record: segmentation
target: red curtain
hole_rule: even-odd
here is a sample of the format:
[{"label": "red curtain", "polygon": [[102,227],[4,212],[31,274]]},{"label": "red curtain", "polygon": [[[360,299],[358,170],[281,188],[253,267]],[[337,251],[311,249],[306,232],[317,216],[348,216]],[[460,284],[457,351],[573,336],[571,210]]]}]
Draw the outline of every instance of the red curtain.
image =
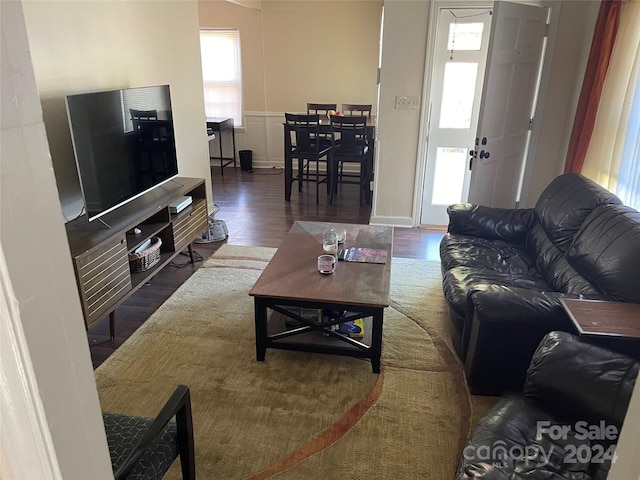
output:
[{"label": "red curtain", "polygon": [[589,56],[570,139],[565,166],[565,173],[580,173],[582,168],[593,129],[604,82],[606,77],[607,71],[619,24],[620,11],[622,6],[622,0],[602,0],[596,23]]}]

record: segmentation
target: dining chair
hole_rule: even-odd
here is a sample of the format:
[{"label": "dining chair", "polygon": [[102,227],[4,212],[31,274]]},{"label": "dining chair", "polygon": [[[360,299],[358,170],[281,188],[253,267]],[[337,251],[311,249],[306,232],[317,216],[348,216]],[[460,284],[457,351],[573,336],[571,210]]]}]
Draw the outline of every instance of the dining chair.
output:
[{"label": "dining chair", "polygon": [[[331,115],[331,122],[332,145],[331,154],[331,169],[332,177],[331,181],[330,204],[340,184],[357,184],[360,188],[360,206],[365,202],[370,203],[370,193],[369,184],[371,169],[371,158],[367,135],[367,116],[343,116]],[[344,172],[343,167],[345,163],[357,163],[359,167],[359,173]]]},{"label": "dining chair", "polygon": [[[337,103],[307,103],[307,114],[317,114],[321,118],[325,117],[328,119],[331,113],[331,112],[335,113],[337,108]],[[331,143],[331,134],[321,132],[318,136],[320,143],[322,147],[330,147]]]},{"label": "dining chair", "polygon": [[[117,413],[103,412],[103,420],[115,480],[128,479],[161,479],[179,455],[183,480],[195,480],[195,461],[193,429],[189,386],[179,385],[154,419]],[[170,421],[175,417],[175,422]]]},{"label": "dining chair", "polygon": [[372,110],[372,104],[348,104],[342,103],[342,111],[343,115],[348,116],[363,116],[370,117]]},{"label": "dining chair", "polygon": [[337,103],[307,103],[307,114],[317,114],[321,116],[325,116],[328,117],[330,111],[336,111],[337,107]]},{"label": "dining chair", "polygon": [[[291,182],[298,180],[298,191],[302,192],[302,182],[315,183],[316,187],[316,203],[319,204],[319,186],[324,182],[327,186],[327,194],[331,193],[329,187],[330,179],[329,156],[332,147],[320,141],[320,123],[318,114],[301,114],[285,113],[285,153],[291,160],[298,159],[298,173],[297,178],[291,177]],[[315,163],[315,172],[311,171],[310,163]],[[320,163],[324,163],[324,169],[320,169]]]}]

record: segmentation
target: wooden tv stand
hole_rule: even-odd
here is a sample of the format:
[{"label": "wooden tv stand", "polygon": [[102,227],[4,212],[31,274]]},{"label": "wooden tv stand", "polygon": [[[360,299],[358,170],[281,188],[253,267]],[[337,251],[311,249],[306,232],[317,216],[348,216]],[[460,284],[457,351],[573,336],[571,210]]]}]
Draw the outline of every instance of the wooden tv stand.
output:
[{"label": "wooden tv stand", "polygon": [[[110,320],[110,336],[113,341],[115,330],[115,309],[133,293],[147,282],[185,248],[189,248],[193,262],[191,243],[208,228],[208,218],[205,179],[177,177],[90,223],[85,216],[66,223],[66,229],[87,332],[109,314]],[[162,242],[160,249],[160,261],[148,270],[141,272],[131,272],[127,256],[151,237],[159,237]],[[171,213],[170,204],[182,196],[192,196],[193,203],[178,214]],[[134,228],[140,228],[141,234],[132,233]]]}]

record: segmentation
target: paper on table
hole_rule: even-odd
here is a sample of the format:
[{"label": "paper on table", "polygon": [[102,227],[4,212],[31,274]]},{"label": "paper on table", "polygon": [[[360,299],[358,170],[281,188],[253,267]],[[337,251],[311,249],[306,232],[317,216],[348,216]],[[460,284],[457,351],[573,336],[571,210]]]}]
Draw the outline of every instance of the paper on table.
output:
[{"label": "paper on table", "polygon": [[387,250],[381,249],[362,247],[351,247],[346,249],[341,250],[338,257],[341,260],[349,262],[374,263],[385,264],[387,259]]}]

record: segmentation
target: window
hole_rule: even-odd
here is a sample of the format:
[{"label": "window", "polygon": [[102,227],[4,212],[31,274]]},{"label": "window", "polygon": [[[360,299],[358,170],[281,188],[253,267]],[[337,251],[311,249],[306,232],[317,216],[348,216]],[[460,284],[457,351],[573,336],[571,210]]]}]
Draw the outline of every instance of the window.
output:
[{"label": "window", "polygon": [[200,30],[200,37],[205,107],[206,117],[218,117],[233,118],[235,127],[242,126],[242,83],[239,30]]},{"label": "window", "polygon": [[636,209],[640,209],[640,81],[636,78],[636,83],[631,110],[628,121],[621,161],[620,171],[617,184],[616,193],[624,203]]}]

